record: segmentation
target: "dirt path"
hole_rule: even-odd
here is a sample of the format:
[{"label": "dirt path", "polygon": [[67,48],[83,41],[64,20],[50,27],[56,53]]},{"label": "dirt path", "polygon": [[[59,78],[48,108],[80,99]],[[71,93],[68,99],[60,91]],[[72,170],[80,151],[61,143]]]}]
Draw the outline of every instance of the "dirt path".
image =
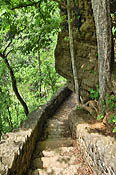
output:
[{"label": "dirt path", "polygon": [[45,125],[44,129],[44,133],[40,140],[38,142],[36,146],[36,149],[32,156],[31,165],[26,175],[93,175],[93,174],[90,168],[84,161],[81,154],[79,145],[71,138],[70,131],[68,125],[68,116],[72,109],[75,105],[75,98],[73,94],[65,100],[61,106],[56,112],[52,118],[48,119],[47,123]]}]

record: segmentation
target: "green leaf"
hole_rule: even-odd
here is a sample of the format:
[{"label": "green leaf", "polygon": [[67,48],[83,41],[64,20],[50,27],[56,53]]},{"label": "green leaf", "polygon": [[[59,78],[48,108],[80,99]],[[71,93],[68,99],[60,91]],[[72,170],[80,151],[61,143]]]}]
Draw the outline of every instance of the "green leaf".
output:
[{"label": "green leaf", "polygon": [[112,122],[112,120],[108,120],[108,123],[111,124]]},{"label": "green leaf", "polygon": [[116,29],[113,25],[112,32],[113,36],[114,35],[116,31]]},{"label": "green leaf", "polygon": [[115,123],[116,123],[116,117],[115,115],[112,121]]},{"label": "green leaf", "polygon": [[6,9],[2,9],[1,11],[0,9],[0,16],[2,16],[6,11]]},{"label": "green leaf", "polygon": [[116,127],[114,127],[113,132],[114,133],[116,133]]},{"label": "green leaf", "polygon": [[100,120],[104,118],[104,115],[97,115],[97,120]]}]

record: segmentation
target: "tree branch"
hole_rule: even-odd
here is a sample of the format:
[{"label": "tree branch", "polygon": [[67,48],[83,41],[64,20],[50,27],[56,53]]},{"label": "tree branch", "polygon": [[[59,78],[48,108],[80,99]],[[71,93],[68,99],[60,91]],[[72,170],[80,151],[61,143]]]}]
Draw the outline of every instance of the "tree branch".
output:
[{"label": "tree branch", "polygon": [[12,42],[12,40],[11,40],[4,50],[3,53],[4,56],[5,54],[5,53],[8,47],[10,47],[10,46]]},{"label": "tree branch", "polygon": [[67,5],[64,3],[58,0],[52,0],[54,1],[58,3],[58,4],[67,8]]},{"label": "tree branch", "polygon": [[4,55],[0,52],[0,57],[4,59]]},{"label": "tree branch", "polygon": [[[11,10],[19,9],[25,7],[29,7],[34,6],[41,3],[41,1],[37,1],[39,2],[35,2],[28,4],[20,4],[11,8]],[[58,0],[52,0],[65,7],[66,7],[66,4],[62,2],[61,2]]]},{"label": "tree branch", "polygon": [[7,57],[13,50],[13,49],[9,51],[5,56]]},{"label": "tree branch", "polygon": [[28,106],[27,105],[21,96],[18,90],[17,85],[16,79],[12,68],[10,65],[6,55],[3,55],[0,51],[0,57],[2,57],[4,61],[4,62],[6,65],[9,71],[12,83],[12,87],[15,94],[17,98],[20,102],[24,109],[24,111],[26,115],[27,116],[29,112],[28,110]]},{"label": "tree branch", "polygon": [[12,10],[19,9],[25,7],[29,7],[34,6],[40,3],[40,1],[39,1],[37,2],[36,2],[28,4],[19,4],[18,6],[14,6],[14,7],[10,9]]}]

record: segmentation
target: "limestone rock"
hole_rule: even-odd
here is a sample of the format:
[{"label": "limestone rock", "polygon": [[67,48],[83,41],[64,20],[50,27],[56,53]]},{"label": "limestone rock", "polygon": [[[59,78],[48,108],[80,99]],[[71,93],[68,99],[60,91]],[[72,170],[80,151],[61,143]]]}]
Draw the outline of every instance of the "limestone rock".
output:
[{"label": "limestone rock", "polygon": [[[78,32],[75,27],[74,25],[73,28],[74,45],[76,64],[78,72],[78,75],[80,87],[80,92],[82,97],[86,102],[88,95],[89,95],[87,91],[92,87],[94,87],[98,82],[97,60],[96,36],[95,35],[95,27],[92,12],[91,4],[91,0],[77,0],[76,3],[80,12],[81,20],[80,30]],[[56,70],[57,72],[68,80],[68,87],[72,90],[74,89],[74,85],[72,71],[71,60],[70,55],[69,40],[65,38],[68,38],[68,30],[64,29],[61,29],[63,30],[59,33],[58,40],[58,41],[55,53],[55,64]],[[63,15],[63,9],[61,9],[61,15]]]},{"label": "limestone rock", "polygon": [[[81,22],[79,30],[76,29],[74,24],[73,27],[74,49],[76,66],[78,71],[77,72],[79,81],[80,91],[81,96],[83,100],[83,102],[84,102],[88,101],[90,88],[95,88],[98,83],[98,71],[97,44],[96,37],[95,26],[91,4],[91,0],[75,0],[76,4],[79,11],[80,12]],[[72,72],[72,67],[71,63],[70,50],[69,42],[68,31],[66,27],[63,27],[61,31],[58,36],[58,40],[55,52],[55,66],[56,70],[59,74],[67,79],[68,85],[69,88],[74,91],[74,84]],[[115,12],[114,11],[116,8],[115,6],[116,2],[115,0],[111,0],[111,11]],[[61,16],[64,15],[64,11],[66,11],[66,10],[61,4]],[[116,83],[116,79],[115,77],[115,81]],[[115,90],[116,92],[116,87]]]}]

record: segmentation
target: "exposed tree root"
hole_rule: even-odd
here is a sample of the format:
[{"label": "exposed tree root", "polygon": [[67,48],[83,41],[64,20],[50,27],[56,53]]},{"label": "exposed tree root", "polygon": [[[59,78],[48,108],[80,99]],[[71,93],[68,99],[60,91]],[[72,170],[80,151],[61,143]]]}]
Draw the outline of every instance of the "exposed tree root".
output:
[{"label": "exposed tree root", "polygon": [[80,108],[85,110],[91,114],[89,115],[93,115],[94,113],[94,115],[99,113],[98,106],[98,102],[94,100],[91,100],[89,101],[84,104],[81,104],[77,107],[81,107]]}]

